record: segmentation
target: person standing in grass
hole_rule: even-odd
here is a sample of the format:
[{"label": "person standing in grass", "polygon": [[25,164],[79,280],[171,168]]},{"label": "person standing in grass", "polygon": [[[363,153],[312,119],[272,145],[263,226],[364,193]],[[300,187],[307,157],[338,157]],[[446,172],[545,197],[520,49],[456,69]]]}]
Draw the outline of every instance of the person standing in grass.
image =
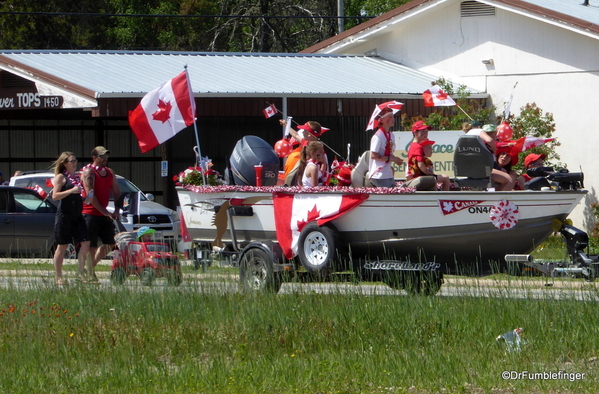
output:
[{"label": "person standing in grass", "polygon": [[[120,192],[114,171],[106,166],[110,152],[104,146],[97,146],[91,151],[93,162],[83,167],[83,184],[90,201],[83,206],[83,212],[90,236],[90,253],[94,262],[88,268],[89,282],[94,283],[99,283],[93,268],[112,250],[115,245],[113,220],[120,220],[119,208],[115,203],[114,213],[107,210],[111,191],[115,202],[119,200]],[[104,244],[98,248],[98,237]]]},{"label": "person standing in grass", "polygon": [[56,215],[54,233],[56,248],[53,259],[55,270],[55,284],[60,285],[68,284],[62,275],[62,269],[65,252],[69,244],[80,245],[78,256],[79,268],[79,277],[83,282],[85,278],[85,262],[88,257],[90,241],[87,226],[82,214],[83,202],[82,193],[84,189],[80,178],[76,171],[78,160],[72,152],[65,151],[61,154],[54,164],[54,174],[52,196],[54,200],[59,201],[58,209]]}]

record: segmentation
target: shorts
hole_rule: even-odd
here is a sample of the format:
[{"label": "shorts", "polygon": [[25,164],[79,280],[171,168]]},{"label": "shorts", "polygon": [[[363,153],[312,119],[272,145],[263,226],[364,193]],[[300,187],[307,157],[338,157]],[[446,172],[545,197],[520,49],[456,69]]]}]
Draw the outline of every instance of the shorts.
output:
[{"label": "shorts", "polygon": [[112,219],[106,216],[97,216],[84,214],[83,216],[87,225],[90,241],[90,247],[95,248],[98,246],[98,237],[104,245],[114,245],[115,241],[114,237],[115,233],[115,227]]},{"label": "shorts", "polygon": [[90,240],[87,225],[82,215],[74,216],[76,217],[61,215],[56,215],[54,230],[55,243],[59,245],[65,245],[71,243],[75,245],[82,242],[88,241]]}]

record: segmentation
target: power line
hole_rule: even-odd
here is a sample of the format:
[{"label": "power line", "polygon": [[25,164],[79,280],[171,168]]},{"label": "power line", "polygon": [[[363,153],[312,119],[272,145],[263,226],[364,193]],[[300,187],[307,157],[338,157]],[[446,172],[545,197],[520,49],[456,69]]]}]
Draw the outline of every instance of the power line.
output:
[{"label": "power line", "polygon": [[81,16],[104,17],[123,17],[146,18],[229,18],[233,19],[237,18],[244,19],[370,19],[376,16],[312,16],[286,15],[185,15],[163,14],[134,14],[90,13],[76,13],[54,12],[31,12],[9,11],[0,11],[0,15],[17,15],[40,16]]}]

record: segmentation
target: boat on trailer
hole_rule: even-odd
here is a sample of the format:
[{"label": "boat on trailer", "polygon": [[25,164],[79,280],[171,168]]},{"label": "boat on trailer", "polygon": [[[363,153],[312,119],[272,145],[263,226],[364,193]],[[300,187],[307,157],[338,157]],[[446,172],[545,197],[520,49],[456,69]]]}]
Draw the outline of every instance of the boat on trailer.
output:
[{"label": "boat on trailer", "polygon": [[[440,191],[417,191],[413,188],[333,187],[304,188],[300,187],[237,185],[176,187],[184,220],[194,245],[193,255],[198,264],[208,264],[215,253],[231,258],[239,265],[241,282],[246,289],[278,291],[282,282],[301,269],[315,276],[326,277],[329,273],[350,270],[361,280],[381,280],[395,288],[403,288],[413,293],[435,294],[441,286],[444,274],[483,276],[506,269],[505,255],[522,256],[529,254],[555,231],[559,230],[569,214],[587,193],[582,187],[582,174],[562,174],[539,190],[500,192],[481,190]],[[346,198],[356,202],[341,213],[335,207]],[[333,212],[328,218],[318,215],[327,209]]]}]

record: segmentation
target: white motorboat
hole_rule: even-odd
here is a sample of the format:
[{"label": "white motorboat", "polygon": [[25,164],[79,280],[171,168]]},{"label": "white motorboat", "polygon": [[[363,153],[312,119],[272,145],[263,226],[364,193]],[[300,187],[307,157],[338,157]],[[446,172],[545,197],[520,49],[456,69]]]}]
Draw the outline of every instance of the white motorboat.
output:
[{"label": "white motorboat", "polygon": [[[437,191],[416,191],[412,188],[332,187],[303,188],[299,187],[235,185],[217,186],[189,186],[177,188],[183,216],[194,245],[196,258],[201,261],[216,251],[228,251],[239,262],[242,283],[251,288],[278,287],[281,281],[276,272],[292,271],[302,267],[313,275],[351,269],[361,277],[369,277],[373,274],[386,276],[387,283],[395,287],[407,287],[406,281],[417,275],[415,291],[427,286],[435,292],[442,282],[443,273],[474,275],[483,275],[501,271],[506,264],[505,255],[527,255],[556,231],[588,191],[582,188],[582,174],[560,174],[539,190],[500,192],[483,190]],[[489,183],[490,168],[487,164],[483,181]],[[432,273],[432,280],[424,277],[422,272]],[[464,184],[481,180],[467,178]],[[469,153],[475,149],[463,149]]]}]

